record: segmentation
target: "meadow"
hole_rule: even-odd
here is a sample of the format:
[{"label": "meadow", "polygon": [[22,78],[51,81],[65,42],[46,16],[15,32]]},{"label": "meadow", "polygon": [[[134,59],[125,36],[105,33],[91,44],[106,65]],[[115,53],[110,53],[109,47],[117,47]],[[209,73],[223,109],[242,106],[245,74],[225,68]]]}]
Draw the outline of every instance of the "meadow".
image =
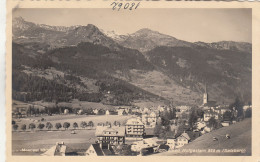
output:
[{"label": "meadow", "polygon": [[[21,152],[22,149],[48,149],[54,145],[58,142],[64,142],[67,147],[68,147],[68,151],[85,152],[92,143],[95,143],[96,138],[95,137],[95,128],[99,122],[100,123],[110,122],[113,124],[114,121],[120,121],[118,122],[123,123],[128,119],[132,117],[132,116],[105,115],[104,115],[71,115],[65,115],[43,116],[35,117],[19,119],[16,120],[16,124],[18,125],[18,131],[13,131],[12,136],[12,147],[13,155],[37,155],[41,153],[27,152]],[[28,125],[33,122],[36,126],[40,123],[45,124],[50,121],[54,127],[49,131],[46,127],[41,130],[37,128],[33,130],[28,129]],[[83,121],[88,122],[92,120],[95,126],[91,128],[89,127],[85,129],[80,128],[80,123]],[[58,122],[62,124],[62,126],[64,122],[69,122],[70,126],[68,130],[61,128],[58,131],[55,127],[55,123],[59,123]],[[75,129],[75,134],[71,134],[71,130],[74,129],[73,125],[74,121],[78,123],[79,129]],[[26,131],[21,131],[21,125],[25,124],[27,125]],[[42,118],[46,120],[38,122]]]}]

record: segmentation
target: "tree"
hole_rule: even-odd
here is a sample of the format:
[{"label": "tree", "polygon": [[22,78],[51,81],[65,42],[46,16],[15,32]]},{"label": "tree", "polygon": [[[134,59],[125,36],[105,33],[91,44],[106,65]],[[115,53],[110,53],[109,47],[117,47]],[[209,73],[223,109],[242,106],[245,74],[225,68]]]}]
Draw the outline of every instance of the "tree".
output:
[{"label": "tree", "polygon": [[234,107],[236,111],[237,109],[237,117],[239,117],[243,116],[243,104],[237,96],[234,102],[235,103],[232,103],[229,107],[232,111],[233,109]]},{"label": "tree", "polygon": [[29,125],[29,129],[34,130],[36,127],[37,126],[33,123],[30,123]]},{"label": "tree", "polygon": [[61,123],[56,123],[55,126],[55,128],[59,130],[62,126]]},{"label": "tree", "polygon": [[232,121],[232,115],[231,111],[226,111],[223,115],[223,120],[226,121]]},{"label": "tree", "polygon": [[82,121],[80,125],[82,128],[86,128],[87,127],[87,123],[84,121]]},{"label": "tree", "polygon": [[12,125],[16,124],[16,123],[13,119],[12,121]]},{"label": "tree", "polygon": [[78,128],[78,125],[75,121],[73,124],[73,128],[75,129]]},{"label": "tree", "polygon": [[131,145],[121,144],[119,146],[118,144],[115,148],[115,153],[119,155],[124,156],[131,155],[132,153],[131,149]]},{"label": "tree", "polygon": [[197,121],[198,117],[197,119],[197,113],[196,115],[195,109],[192,109],[192,111],[189,117],[188,123],[191,129],[193,129],[194,126]]},{"label": "tree", "polygon": [[16,124],[13,125],[13,129],[15,132],[18,128],[18,125]]},{"label": "tree", "polygon": [[253,109],[249,108],[245,111],[245,118],[251,118],[252,116],[252,110]]},{"label": "tree", "polygon": [[120,126],[121,125],[119,121],[114,121],[113,125],[114,123],[114,126]]},{"label": "tree", "polygon": [[24,123],[21,127],[21,130],[25,131],[26,129],[26,125]]},{"label": "tree", "polygon": [[107,120],[105,125],[107,126],[111,126],[111,122],[108,121]]},{"label": "tree", "polygon": [[70,123],[66,122],[63,124],[63,126],[65,129],[66,130],[70,127]]},{"label": "tree", "polygon": [[53,125],[49,122],[46,123],[46,128],[49,130],[53,128]]},{"label": "tree", "polygon": [[41,130],[45,127],[45,125],[41,123],[40,122],[37,128]]},{"label": "tree", "polygon": [[90,127],[94,127],[94,125],[93,121],[89,121],[88,124]]},{"label": "tree", "polygon": [[161,124],[157,124],[154,129],[154,134],[160,138],[163,138],[164,139],[168,137],[166,136],[173,133],[169,133],[171,132],[169,124],[168,126],[162,126]]},{"label": "tree", "polygon": [[209,127],[212,128],[216,128],[217,126],[217,122],[215,118],[213,117],[211,117],[208,122],[209,122]]}]

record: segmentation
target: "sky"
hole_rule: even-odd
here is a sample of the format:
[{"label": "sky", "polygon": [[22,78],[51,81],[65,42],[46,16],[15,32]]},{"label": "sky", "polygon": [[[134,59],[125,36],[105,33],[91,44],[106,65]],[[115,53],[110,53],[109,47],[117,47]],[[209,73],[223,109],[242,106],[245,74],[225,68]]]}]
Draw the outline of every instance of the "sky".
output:
[{"label": "sky", "polygon": [[175,38],[191,42],[201,41],[205,42],[230,41],[247,42],[252,43],[252,13],[251,9],[175,9],[140,9],[129,11],[125,10],[117,11],[110,9],[41,9],[28,9],[22,8],[24,9],[16,9],[13,13],[13,17],[21,16],[27,21],[33,22],[39,24],[43,24],[59,26],[85,25],[92,24],[106,31],[114,31],[118,34],[131,34],[143,28],[147,28],[175,37]]}]

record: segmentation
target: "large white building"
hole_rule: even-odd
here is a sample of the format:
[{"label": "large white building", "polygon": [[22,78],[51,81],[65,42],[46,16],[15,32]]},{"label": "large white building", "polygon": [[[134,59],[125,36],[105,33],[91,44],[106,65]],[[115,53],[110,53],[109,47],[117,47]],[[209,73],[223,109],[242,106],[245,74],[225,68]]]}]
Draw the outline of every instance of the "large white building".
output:
[{"label": "large white building", "polygon": [[126,138],[127,138],[136,139],[134,140],[142,139],[144,134],[145,128],[144,124],[143,123],[140,119],[136,118],[133,118],[129,119],[126,123],[125,127],[126,131]]}]

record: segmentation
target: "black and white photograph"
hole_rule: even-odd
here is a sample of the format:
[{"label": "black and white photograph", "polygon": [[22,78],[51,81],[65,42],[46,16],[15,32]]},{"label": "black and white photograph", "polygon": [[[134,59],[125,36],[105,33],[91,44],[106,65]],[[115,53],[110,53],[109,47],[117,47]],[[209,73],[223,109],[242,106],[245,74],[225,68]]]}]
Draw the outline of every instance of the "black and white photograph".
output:
[{"label": "black and white photograph", "polygon": [[11,146],[12,156],[88,156],[128,156],[252,156],[252,150],[252,8],[139,8],[135,10],[116,11],[110,8],[17,8],[12,10],[12,101],[11,114],[12,121]]}]

